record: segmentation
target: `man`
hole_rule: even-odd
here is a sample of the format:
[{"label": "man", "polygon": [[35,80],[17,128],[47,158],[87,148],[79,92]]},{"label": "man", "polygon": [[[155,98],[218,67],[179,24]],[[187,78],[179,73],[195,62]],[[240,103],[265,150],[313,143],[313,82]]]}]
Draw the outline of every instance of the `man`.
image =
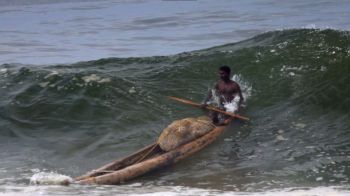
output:
[{"label": "man", "polygon": [[[209,91],[207,98],[202,106],[204,107],[213,102],[215,102],[216,99],[218,103],[217,103],[220,108],[224,109],[228,112],[234,113],[238,111],[240,106],[244,99],[239,85],[234,81],[230,80],[231,69],[227,66],[221,66],[219,69],[219,75],[220,79],[215,85],[213,90]],[[212,112],[209,114],[212,119],[214,124],[219,125],[226,124],[228,117],[226,116],[221,116],[217,113]]]}]

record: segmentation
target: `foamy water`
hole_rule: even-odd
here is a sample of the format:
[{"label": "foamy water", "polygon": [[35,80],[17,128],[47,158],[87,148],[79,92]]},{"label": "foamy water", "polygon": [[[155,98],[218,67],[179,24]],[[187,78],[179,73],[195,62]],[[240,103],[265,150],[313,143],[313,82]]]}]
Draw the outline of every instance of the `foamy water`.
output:
[{"label": "foamy water", "polygon": [[282,196],[280,195],[289,196],[346,196],[350,194],[349,186],[314,187],[313,188],[299,187],[283,189],[277,189],[260,192],[251,192],[229,191],[224,191],[212,189],[207,189],[179,186],[150,186],[139,183],[133,183],[133,184],[113,186],[101,186],[75,185],[66,186],[50,185],[34,185],[26,187],[13,187],[9,186],[7,190],[3,190],[0,195],[23,196],[21,195],[31,196],[44,195],[42,196],[51,195],[136,195],[141,195],[146,196],[150,195],[155,196],[189,196],[187,195],[200,196],[218,195],[229,196],[233,195],[246,196]]},{"label": "foamy water", "polygon": [[35,173],[30,179],[30,184],[35,185],[67,185],[74,181],[73,180],[71,177],[54,172],[37,172],[39,173]]}]

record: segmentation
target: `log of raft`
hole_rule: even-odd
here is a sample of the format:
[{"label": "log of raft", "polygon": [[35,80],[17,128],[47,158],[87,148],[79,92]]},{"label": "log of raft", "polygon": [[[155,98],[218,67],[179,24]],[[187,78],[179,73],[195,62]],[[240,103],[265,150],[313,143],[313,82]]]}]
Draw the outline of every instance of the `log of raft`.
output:
[{"label": "log of raft", "polygon": [[[75,181],[79,181],[92,177],[99,176],[113,172],[121,169],[136,163],[137,162],[147,153],[151,153],[152,148],[155,148],[157,144],[153,143],[154,144],[149,145],[134,153],[128,156],[121,159],[116,160],[97,169],[91,171],[87,173],[86,174],[75,178]],[[156,154],[154,151],[152,155]]]},{"label": "log of raft", "polygon": [[226,126],[216,126],[213,130],[206,134],[188,143],[178,147],[168,152],[166,152],[159,148],[158,144],[152,144],[125,158],[115,161],[100,168],[92,171],[82,176],[75,178],[75,183],[88,184],[106,184],[110,185],[115,184],[119,184],[127,181],[156,169],[173,164],[193,154],[202,149],[214,141],[224,130]]}]

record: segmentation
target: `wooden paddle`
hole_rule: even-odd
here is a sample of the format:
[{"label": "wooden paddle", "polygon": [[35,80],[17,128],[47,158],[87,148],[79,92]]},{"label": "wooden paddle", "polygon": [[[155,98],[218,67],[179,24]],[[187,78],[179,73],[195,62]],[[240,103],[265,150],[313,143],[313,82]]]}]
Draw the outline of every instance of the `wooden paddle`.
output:
[{"label": "wooden paddle", "polygon": [[[219,108],[211,106],[205,106],[204,108],[209,110],[215,111],[226,115],[231,116],[231,117],[249,121],[249,118],[241,116],[237,114],[232,113],[224,111]],[[186,104],[201,108],[203,107],[202,104],[196,103],[192,101],[184,99],[171,96],[168,96],[168,98],[169,98],[176,101]]]}]

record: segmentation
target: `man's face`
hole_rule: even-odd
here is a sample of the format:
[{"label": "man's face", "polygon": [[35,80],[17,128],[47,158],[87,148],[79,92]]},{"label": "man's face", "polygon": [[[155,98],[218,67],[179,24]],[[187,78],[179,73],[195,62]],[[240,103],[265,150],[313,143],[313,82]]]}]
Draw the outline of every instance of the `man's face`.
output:
[{"label": "man's face", "polygon": [[219,71],[219,75],[220,79],[221,79],[225,80],[229,78],[229,74],[227,72],[220,70]]}]

